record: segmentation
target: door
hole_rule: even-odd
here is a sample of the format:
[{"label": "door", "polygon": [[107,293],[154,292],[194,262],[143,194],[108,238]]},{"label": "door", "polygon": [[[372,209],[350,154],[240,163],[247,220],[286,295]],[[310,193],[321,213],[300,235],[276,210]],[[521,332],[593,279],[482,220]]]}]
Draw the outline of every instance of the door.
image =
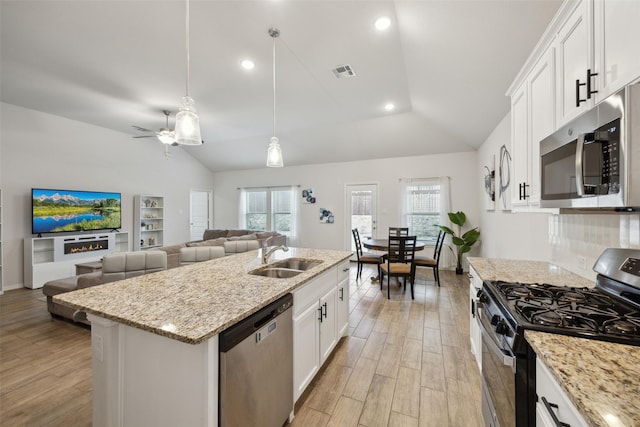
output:
[{"label": "door", "polygon": [[190,190],[190,240],[202,240],[205,230],[211,228],[213,223],[212,212],[212,192],[208,190]]},{"label": "door", "polygon": [[347,225],[345,247],[348,250],[355,251],[355,246],[352,235],[351,229],[358,228],[361,239],[376,238],[377,220],[377,184],[361,184],[359,185],[346,185],[346,207],[345,211],[349,213],[347,217]]}]

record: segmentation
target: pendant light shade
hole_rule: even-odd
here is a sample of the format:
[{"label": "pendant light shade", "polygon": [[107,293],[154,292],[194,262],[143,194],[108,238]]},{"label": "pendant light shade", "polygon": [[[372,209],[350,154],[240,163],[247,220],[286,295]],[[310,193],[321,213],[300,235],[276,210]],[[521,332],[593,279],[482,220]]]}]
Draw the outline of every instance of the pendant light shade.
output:
[{"label": "pendant light shade", "polygon": [[267,161],[266,166],[271,167],[283,167],[283,161],[281,148],[279,144],[278,137],[272,136],[270,142],[268,149]]},{"label": "pendant light shade", "polygon": [[178,144],[183,145],[201,145],[202,141],[199,122],[199,118],[195,106],[195,102],[189,95],[189,81],[190,67],[189,44],[189,0],[186,0],[186,94],[182,99],[182,104],[176,116],[175,131],[175,139]]},{"label": "pendant light shade", "polygon": [[275,45],[276,39],[280,34],[280,31],[276,28],[270,28],[268,31],[269,36],[273,38],[273,135],[270,140],[268,150],[266,166],[269,167],[283,167],[283,160],[281,148],[279,143],[279,139],[275,136],[276,130],[276,88],[275,84],[276,80],[276,49]]}]

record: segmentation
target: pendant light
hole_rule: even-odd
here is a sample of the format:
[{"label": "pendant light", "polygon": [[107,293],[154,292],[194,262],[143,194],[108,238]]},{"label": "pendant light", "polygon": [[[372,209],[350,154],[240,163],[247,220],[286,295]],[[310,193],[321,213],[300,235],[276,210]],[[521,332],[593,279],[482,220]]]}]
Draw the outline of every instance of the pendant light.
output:
[{"label": "pendant light", "polygon": [[199,118],[195,106],[195,102],[189,95],[189,79],[190,69],[189,46],[189,0],[186,0],[186,94],[182,99],[182,104],[176,116],[175,131],[175,138],[177,143],[181,145],[201,145],[202,141],[199,122]]},{"label": "pendant light", "polygon": [[268,151],[266,166],[269,167],[283,167],[283,162],[282,153],[278,138],[275,136],[276,130],[276,46],[275,48],[276,38],[280,35],[280,31],[276,28],[270,28],[268,31],[269,36],[273,38],[273,135],[270,140]]}]

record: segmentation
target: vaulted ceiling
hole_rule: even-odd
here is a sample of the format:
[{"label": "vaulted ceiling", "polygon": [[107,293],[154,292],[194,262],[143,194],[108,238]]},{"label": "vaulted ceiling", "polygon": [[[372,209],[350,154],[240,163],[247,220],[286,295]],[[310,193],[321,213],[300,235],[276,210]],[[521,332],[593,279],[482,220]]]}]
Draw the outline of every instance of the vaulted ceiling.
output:
[{"label": "vaulted ceiling", "polygon": [[[283,149],[285,166],[307,164],[465,151],[478,148],[509,109],[509,100],[504,94],[562,2],[558,0],[404,0],[389,1],[295,0],[229,1],[191,0],[190,39],[190,91],[200,116],[204,146],[183,148],[213,171],[265,167],[267,145],[272,134],[272,40],[267,30],[274,26],[282,31],[276,46],[276,132]],[[185,91],[185,1],[154,1],[48,0],[38,1],[1,0],[1,101],[138,136],[142,134],[133,125],[155,130],[165,126],[162,110],[177,111]],[[337,80],[331,69],[349,63],[356,76]],[[392,26],[385,32],[376,31],[373,24],[379,16],[389,16]],[[162,146],[155,138],[131,139],[131,143]],[[257,65],[249,72],[239,63],[249,57]],[[389,112],[382,107],[393,102],[395,109]]]}]

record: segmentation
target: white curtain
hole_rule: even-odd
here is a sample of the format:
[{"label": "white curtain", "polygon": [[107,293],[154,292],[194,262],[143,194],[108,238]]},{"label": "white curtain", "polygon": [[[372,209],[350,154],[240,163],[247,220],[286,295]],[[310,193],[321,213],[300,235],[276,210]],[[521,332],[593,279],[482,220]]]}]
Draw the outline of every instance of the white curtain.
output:
[{"label": "white curtain", "polygon": [[293,247],[299,246],[301,241],[299,232],[301,228],[300,225],[300,207],[301,199],[300,190],[298,186],[291,186],[292,195],[291,216],[292,214],[291,229],[288,244]]},{"label": "white curtain", "polygon": [[[450,181],[450,177],[446,176],[439,177],[440,187],[440,225],[445,225],[451,228],[451,224],[448,217],[448,213],[451,212],[451,200]],[[450,250],[443,248],[441,253],[440,264],[443,268],[455,268],[455,259]],[[451,247],[450,240],[450,236],[447,236],[445,243]]]},{"label": "white curtain", "polygon": [[247,225],[246,224],[246,193],[245,189],[238,189],[238,229],[246,229]]},{"label": "white curtain", "polygon": [[401,178],[400,181],[401,190],[400,188],[400,197],[401,199],[399,204],[400,208],[401,227],[408,227],[408,214],[410,210],[410,200],[408,196],[408,188],[412,181],[411,179],[405,178]]}]

